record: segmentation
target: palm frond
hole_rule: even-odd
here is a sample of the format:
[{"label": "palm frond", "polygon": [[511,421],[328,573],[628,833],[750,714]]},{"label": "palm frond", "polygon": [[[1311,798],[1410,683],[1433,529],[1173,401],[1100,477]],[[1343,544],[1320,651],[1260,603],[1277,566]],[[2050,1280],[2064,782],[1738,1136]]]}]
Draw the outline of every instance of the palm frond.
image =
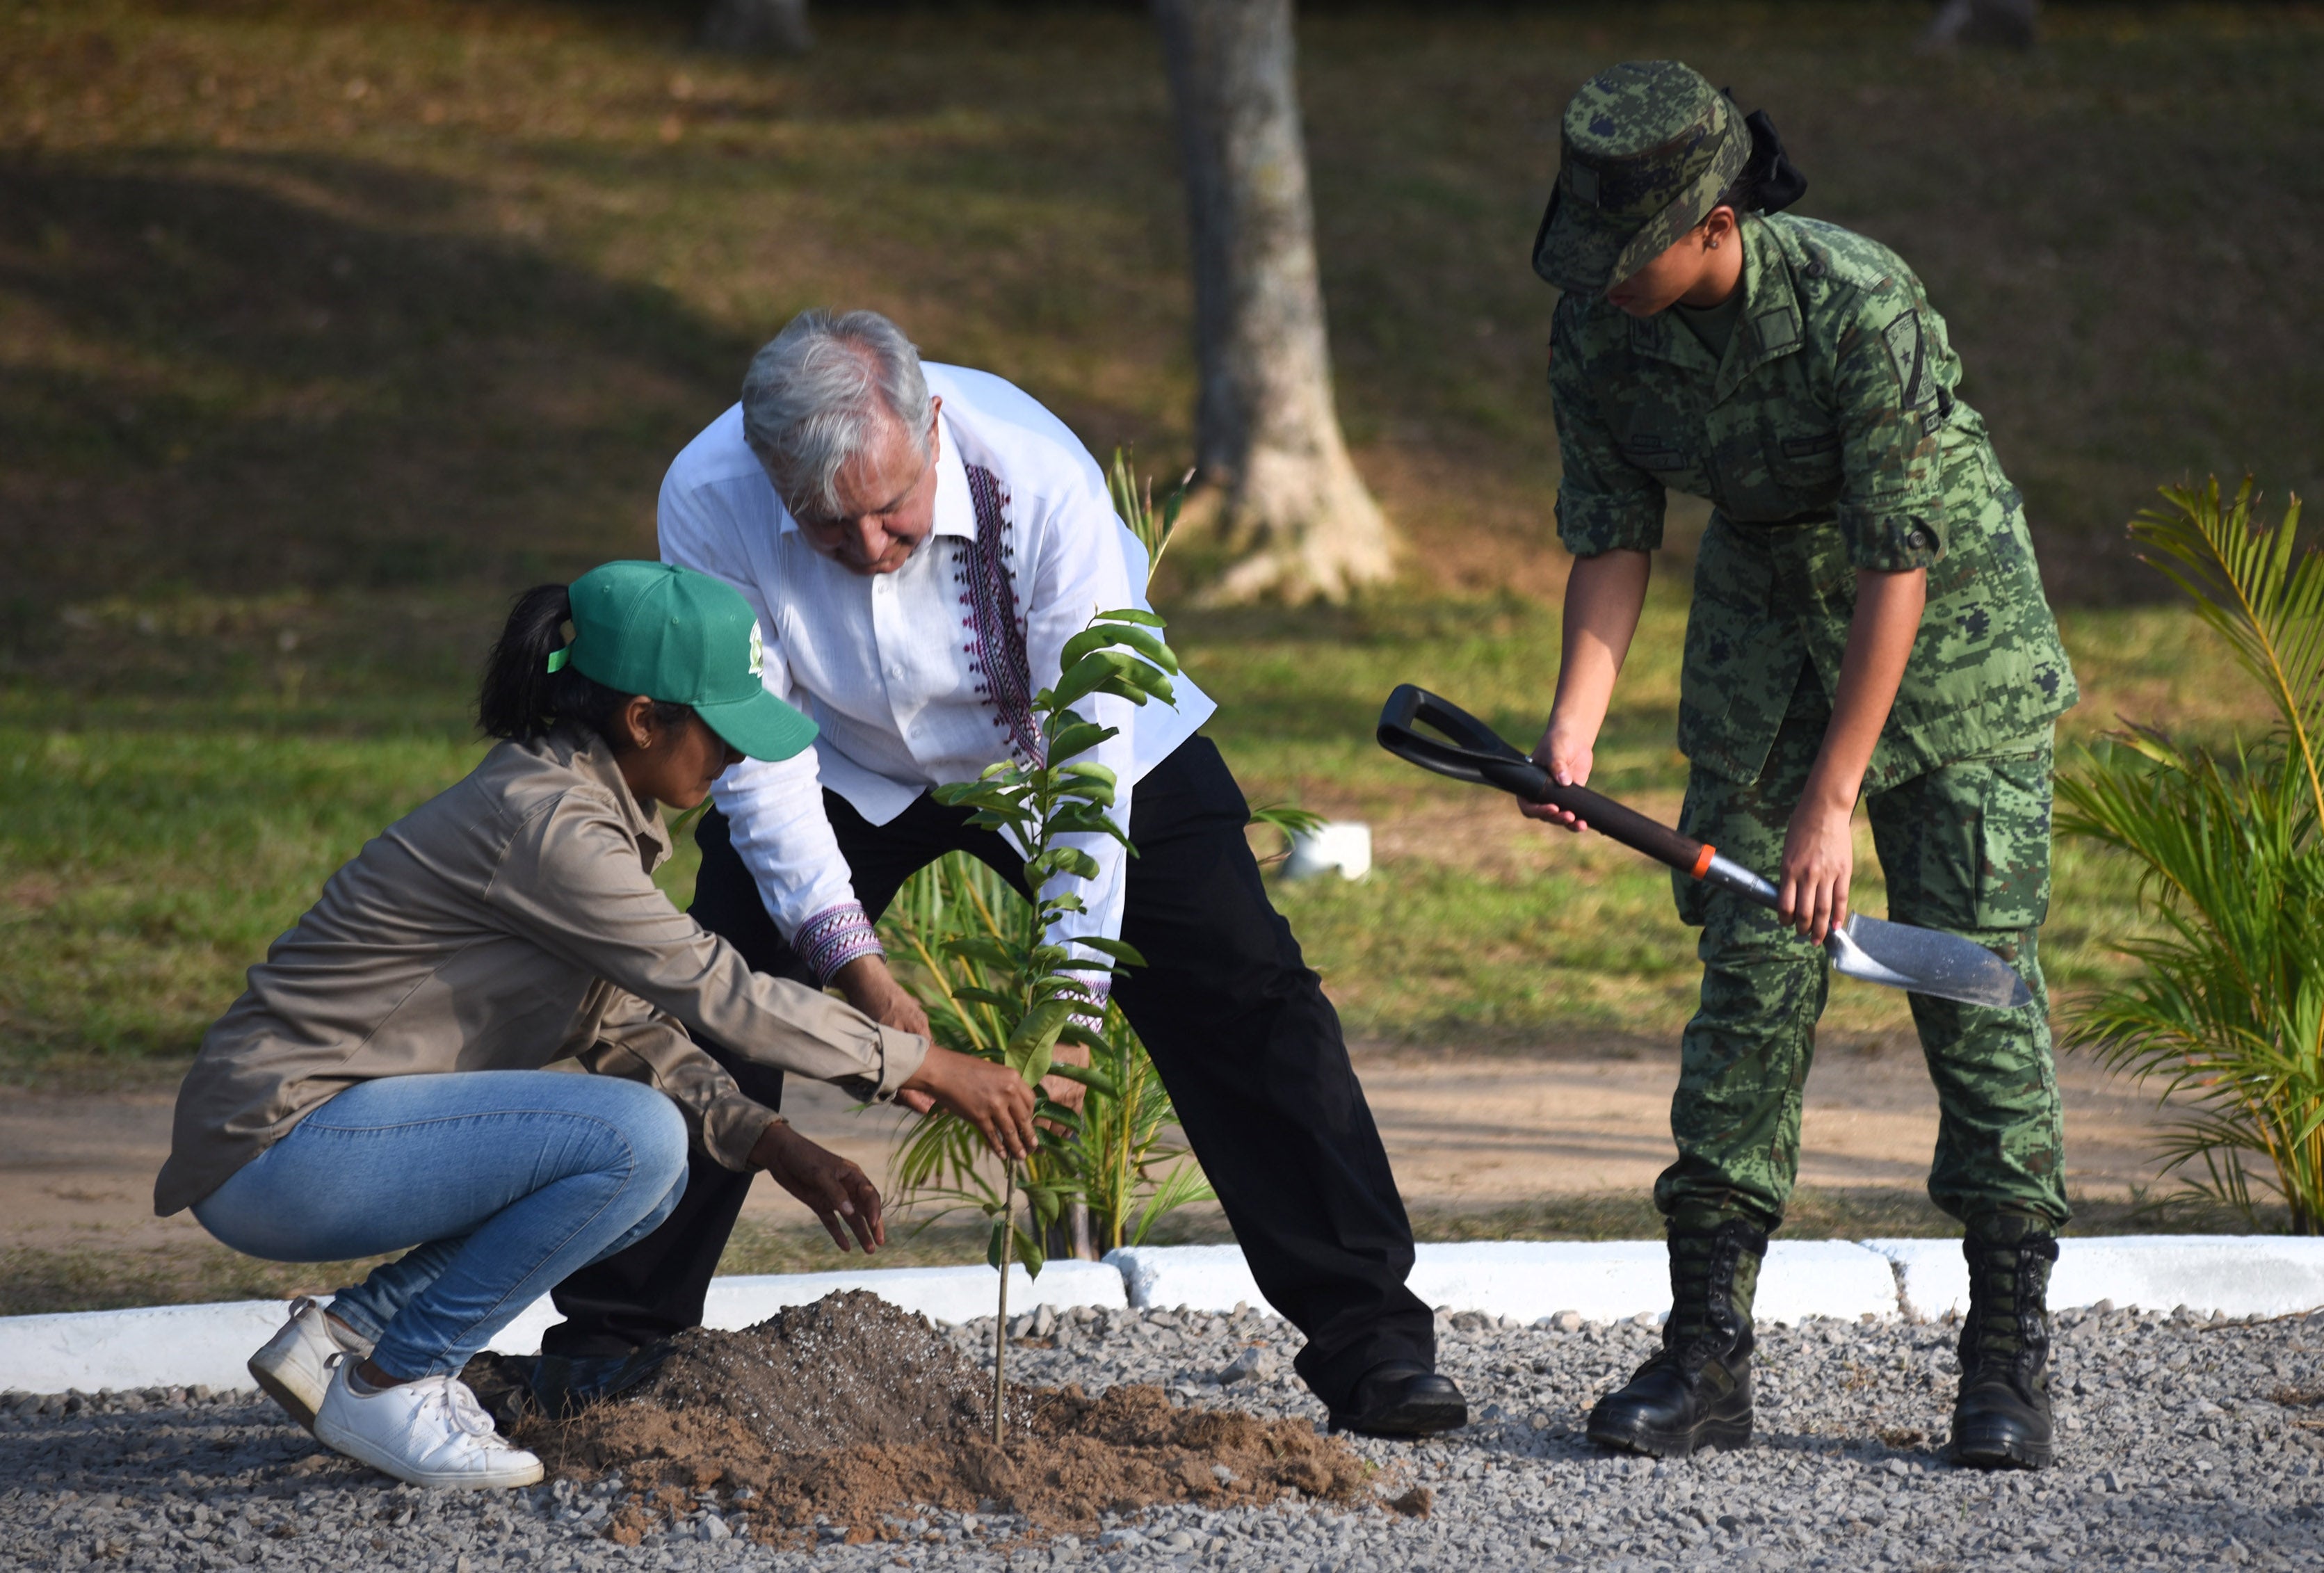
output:
[{"label": "palm frond", "polygon": [[2256,1219],[2255,1195],[2273,1191],[2303,1232],[2324,1227],[2324,832],[2315,745],[2324,706],[2324,571],[2313,553],[2295,557],[2296,501],[2278,529],[2252,526],[2248,481],[2224,508],[2217,486],[2166,492],[2179,516],[2144,515],[2133,531],[2163,557],[2155,565],[2190,594],[2278,712],[2277,725],[2260,741],[2207,750],[2143,727],[2110,736],[2059,780],[2059,828],[2127,858],[2138,868],[2140,905],[2154,929],[2117,944],[2139,970],[2082,1000],[2069,1038],[2121,1072],[2157,1084],[2174,1117],[2160,1152],[2164,1170],[2199,1194]]},{"label": "palm frond", "polygon": [[2161,492],[2175,511],[2144,511],[2130,525],[2131,537],[2157,554],[2145,559],[2190,595],[2201,619],[2224,639],[2238,660],[2266,692],[2304,768],[2311,802],[2324,805],[2324,779],[2317,758],[2319,734],[2324,722],[2324,556],[2296,549],[2301,502],[2292,496],[2281,520],[2272,528],[2252,518],[2253,480],[2247,475],[2226,505],[2216,476],[2202,487],[2165,487]]}]

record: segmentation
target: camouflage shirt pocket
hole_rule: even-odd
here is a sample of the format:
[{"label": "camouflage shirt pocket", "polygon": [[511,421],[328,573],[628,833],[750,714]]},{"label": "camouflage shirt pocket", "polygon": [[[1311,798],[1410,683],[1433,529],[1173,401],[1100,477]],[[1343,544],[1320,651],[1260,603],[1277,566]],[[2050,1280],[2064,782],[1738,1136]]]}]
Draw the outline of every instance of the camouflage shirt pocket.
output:
[{"label": "camouflage shirt pocket", "polygon": [[1835,505],[1843,483],[1841,433],[1837,428],[1823,432],[1812,432],[1780,437],[1775,441],[1770,468],[1779,485],[1796,501],[1800,512],[1827,510]]},{"label": "camouflage shirt pocket", "polygon": [[1655,476],[1666,489],[1694,496],[1710,495],[1704,471],[1691,445],[1675,434],[1655,431],[1632,431],[1619,439],[1618,446],[1626,462]]}]

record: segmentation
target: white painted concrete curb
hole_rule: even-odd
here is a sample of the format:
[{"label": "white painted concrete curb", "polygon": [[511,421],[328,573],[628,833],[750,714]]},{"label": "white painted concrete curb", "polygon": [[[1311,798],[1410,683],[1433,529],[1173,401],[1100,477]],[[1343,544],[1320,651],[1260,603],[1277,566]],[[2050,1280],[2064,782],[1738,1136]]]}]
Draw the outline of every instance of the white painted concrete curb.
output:
[{"label": "white painted concrete curb", "polygon": [[[2063,1238],[2048,1299],[2052,1308],[2085,1307],[2109,1300],[2116,1307],[2170,1311],[2182,1304],[2200,1312],[2271,1317],[2324,1306],[2324,1237],[2146,1236]],[[1895,1264],[1904,1313],[1931,1320],[1968,1307],[1967,1266],[1959,1240],[1867,1240],[1866,1246]]]},{"label": "white painted concrete curb", "polygon": [[[263,1301],[0,1319],[0,1392],[172,1386],[248,1387],[244,1360],[281,1324],[281,1304]],[[2167,1311],[2180,1305],[2236,1316],[2278,1315],[2324,1307],[2324,1239],[2265,1237],[2124,1237],[2064,1240],[2049,1301],[2059,1309],[2100,1302]],[[1420,1246],[1409,1284],[1426,1304],[1530,1321],[1567,1310],[1599,1322],[1667,1310],[1669,1287],[1660,1242],[1483,1242]],[[1757,1311],[1767,1321],[1905,1314],[1932,1319],[1966,1307],[1966,1270],[1957,1239],[1775,1243],[1761,1277]],[[1038,1306],[1177,1307],[1229,1311],[1239,1302],[1272,1315],[1237,1246],[1124,1248],[1100,1263],[1053,1262],[1036,1282],[1012,1268],[1011,1313]],[[867,1289],[907,1310],[954,1323],[988,1313],[997,1283],[991,1267],[973,1266],[715,1279],[705,1314],[707,1326],[736,1329],[839,1290]],[[556,1314],[543,1299],[502,1332],[493,1348],[511,1354],[533,1349]]]},{"label": "white painted concrete curb", "polygon": [[[1670,1293],[1665,1249],[1659,1241],[1637,1242],[1484,1242],[1419,1246],[1408,1285],[1426,1304],[1453,1311],[1474,1310],[1529,1321],[1566,1310],[1600,1322],[1668,1310]],[[1896,1315],[1898,1306],[1895,1275],[1885,1257],[1850,1242],[1784,1242],[1775,1245],[1761,1276],[1758,1311],[1767,1320],[1791,1322],[1810,1316]],[[1106,1259],[1122,1269],[1131,1304],[1226,1311],[1239,1302],[1271,1313],[1237,1246],[1125,1247]]]},{"label": "white painted concrete curb", "polygon": [[[54,1392],[199,1384],[223,1389],[252,1387],[244,1362],[282,1323],[284,1304],[276,1301],[244,1302],[0,1319],[0,1391]],[[998,1284],[994,1269],[981,1265],[805,1274],[724,1277],[714,1280],[706,1307],[706,1325],[722,1329],[750,1326],[786,1306],[808,1303],[840,1290],[867,1289],[905,1310],[952,1323],[991,1313]],[[1127,1303],[1121,1275],[1102,1263],[1056,1262],[1031,1280],[1020,1265],[1012,1266],[1010,1298],[1012,1313],[1041,1305],[1121,1307]],[[549,1300],[543,1297],[502,1331],[490,1347],[505,1354],[537,1351],[543,1330],[559,1320]]]}]

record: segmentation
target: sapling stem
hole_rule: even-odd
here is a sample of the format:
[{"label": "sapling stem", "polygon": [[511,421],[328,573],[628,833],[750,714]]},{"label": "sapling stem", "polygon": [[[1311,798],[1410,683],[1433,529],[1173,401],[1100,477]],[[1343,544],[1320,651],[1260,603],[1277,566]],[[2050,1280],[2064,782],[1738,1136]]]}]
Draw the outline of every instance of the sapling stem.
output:
[{"label": "sapling stem", "polygon": [[1004,1161],[1004,1195],[1001,1217],[1001,1244],[998,1307],[996,1318],[992,1440],[997,1447],[1005,1444],[1004,1411],[1009,1276],[1013,1244],[1014,1164]]}]

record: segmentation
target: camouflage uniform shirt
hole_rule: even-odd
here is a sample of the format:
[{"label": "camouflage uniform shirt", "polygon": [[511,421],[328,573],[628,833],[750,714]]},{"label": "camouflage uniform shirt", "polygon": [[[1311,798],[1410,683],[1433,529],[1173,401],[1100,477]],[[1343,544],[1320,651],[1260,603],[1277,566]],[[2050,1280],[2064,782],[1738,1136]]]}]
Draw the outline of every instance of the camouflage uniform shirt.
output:
[{"label": "camouflage uniform shirt", "polygon": [[1682,682],[1678,745],[1693,763],[1739,782],[1757,779],[1806,663],[1831,697],[1854,612],[1855,570],[1929,570],[1927,607],[1898,694],[1863,785],[1868,793],[2036,733],[2077,701],[2078,689],[2041,586],[2017,491],[2004,477],[1978,414],[1953,394],[1960,366],[1916,276],[1886,246],[1827,223],[1780,214],[1743,222],[1742,319],[1718,363],[1672,311],[1640,320],[1598,299],[1568,293],[1555,309],[1550,374],[1563,466],[1557,503],[1560,538],[1575,556],[1661,547],[1666,490],[1704,497],[1715,506],[1697,560]]}]

